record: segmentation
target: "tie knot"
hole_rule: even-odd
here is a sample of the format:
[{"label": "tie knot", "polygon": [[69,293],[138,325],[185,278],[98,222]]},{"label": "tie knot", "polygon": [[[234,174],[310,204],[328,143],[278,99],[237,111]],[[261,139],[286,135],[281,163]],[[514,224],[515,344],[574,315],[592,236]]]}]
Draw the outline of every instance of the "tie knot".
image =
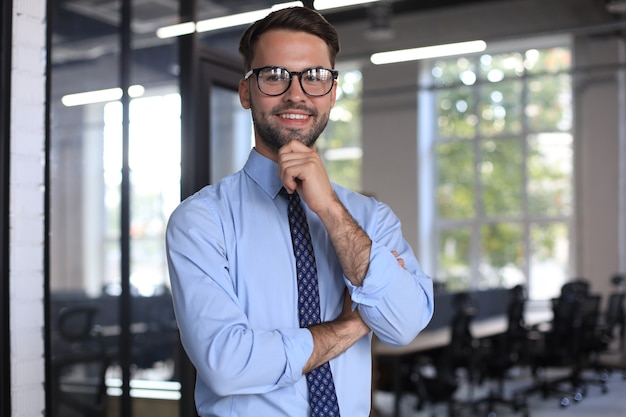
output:
[{"label": "tie knot", "polygon": [[297,192],[295,191],[291,194],[289,194],[285,188],[281,188],[281,194],[283,194],[287,199],[290,204],[300,204],[300,198]]}]

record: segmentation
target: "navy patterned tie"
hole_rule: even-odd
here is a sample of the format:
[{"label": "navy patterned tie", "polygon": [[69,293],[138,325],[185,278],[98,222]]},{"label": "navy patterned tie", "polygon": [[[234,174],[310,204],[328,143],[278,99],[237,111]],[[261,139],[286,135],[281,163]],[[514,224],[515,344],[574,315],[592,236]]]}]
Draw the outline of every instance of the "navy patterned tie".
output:
[{"label": "navy patterned tie", "polygon": [[[306,327],[321,322],[319,291],[316,263],[307,221],[298,194],[294,192],[288,196],[288,216],[296,264],[298,293],[298,304],[300,327]],[[309,400],[312,411],[312,417],[340,417],[339,408],[330,366],[328,362],[306,374],[309,392]]]}]

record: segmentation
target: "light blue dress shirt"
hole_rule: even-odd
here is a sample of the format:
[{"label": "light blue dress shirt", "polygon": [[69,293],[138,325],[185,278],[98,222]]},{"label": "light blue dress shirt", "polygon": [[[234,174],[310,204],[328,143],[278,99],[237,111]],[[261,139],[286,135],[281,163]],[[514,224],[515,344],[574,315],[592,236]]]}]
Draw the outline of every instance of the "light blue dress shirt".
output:
[{"label": "light blue dress shirt", "polygon": [[[302,369],[314,349],[310,331],[298,326],[296,271],[287,217],[287,200],[279,194],[281,187],[277,164],[252,150],[244,169],[212,185],[207,186],[181,203],[170,218],[166,237],[169,267],[175,311],[183,345],[197,371],[195,395],[197,409],[201,417],[282,417],[306,417],[310,415],[306,382]],[[385,204],[333,184],[339,199],[372,240],[369,270],[361,287],[355,287],[345,278],[326,231],[318,216],[305,207],[315,251],[319,281],[322,321],[331,321],[341,313],[344,289],[348,287],[355,306],[366,323],[383,342],[395,345],[407,344],[428,324],[433,312],[432,281],[422,271],[410,247],[402,237],[400,221]],[[370,412],[371,378],[371,333],[330,362],[342,417],[367,417]],[[404,260],[405,270],[398,263],[391,250],[397,251]]]}]

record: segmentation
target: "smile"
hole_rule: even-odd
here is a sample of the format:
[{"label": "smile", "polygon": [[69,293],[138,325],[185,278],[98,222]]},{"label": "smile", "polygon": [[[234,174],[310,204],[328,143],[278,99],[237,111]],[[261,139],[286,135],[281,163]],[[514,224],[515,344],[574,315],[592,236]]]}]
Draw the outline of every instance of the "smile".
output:
[{"label": "smile", "polygon": [[308,118],[309,116],[310,115],[300,114],[287,113],[285,114],[281,114],[278,116],[285,119],[298,120],[304,120]]}]

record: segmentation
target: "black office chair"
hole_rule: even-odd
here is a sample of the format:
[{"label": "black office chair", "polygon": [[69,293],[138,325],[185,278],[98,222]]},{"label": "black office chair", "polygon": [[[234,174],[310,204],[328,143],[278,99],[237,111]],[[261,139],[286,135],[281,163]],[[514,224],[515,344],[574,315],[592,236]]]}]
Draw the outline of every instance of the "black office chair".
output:
[{"label": "black office chair", "polygon": [[590,294],[590,285],[587,279],[581,278],[576,278],[562,285],[559,298],[555,300],[570,299],[578,299],[586,296]]},{"label": "black office chair", "polygon": [[[558,299],[553,300],[553,317],[551,329],[544,334],[531,353],[530,364],[535,381],[532,386],[519,392],[518,394],[527,396],[537,393],[542,393],[543,397],[556,396],[560,399],[560,405],[565,408],[573,401],[581,401],[587,391],[588,382],[583,378],[582,371],[585,367],[588,359],[588,352],[586,348],[594,337],[600,302],[600,297],[596,295],[591,295],[582,290],[577,286],[568,286]],[[569,372],[563,377],[550,379],[543,375],[550,368],[564,368]]]},{"label": "black office chair", "polygon": [[[509,291],[510,297],[507,310],[507,317],[508,325],[505,333],[488,339],[481,343],[479,358],[479,364],[480,380],[494,381],[496,385],[485,397],[473,401],[472,405],[475,415],[496,415],[496,407],[505,406],[515,412],[521,412],[524,416],[528,416],[529,412],[525,397],[519,394],[507,397],[504,391],[504,384],[512,368],[523,363],[526,356],[528,339],[524,316],[524,309],[527,298],[524,286],[518,285]],[[482,408],[486,408],[485,412],[479,412]]]},{"label": "black office chair", "polygon": [[436,359],[435,363],[425,357],[419,358],[413,369],[413,379],[418,401],[416,405],[416,410],[422,410],[427,406],[431,407],[431,416],[436,417],[435,405],[443,403],[447,405],[447,417],[454,417],[457,415],[456,402],[454,397],[459,387],[459,382],[454,370],[446,360],[445,356],[441,356]]},{"label": "black office chair", "polygon": [[510,290],[510,297],[507,312],[507,332],[502,336],[507,342],[515,353],[517,364],[526,364],[528,349],[528,334],[529,330],[526,324],[525,317],[525,309],[528,298],[527,292],[525,286],[521,285],[517,285]]},{"label": "black office chair", "polygon": [[468,293],[459,293],[452,298],[452,305],[454,312],[450,326],[450,343],[427,359],[422,355],[414,365],[413,372],[413,379],[418,400],[416,407],[419,411],[427,405],[431,406],[431,416],[436,416],[435,404],[446,403],[448,417],[456,416],[463,404],[455,399],[455,395],[462,381],[458,371],[464,369],[467,376],[467,383],[471,386],[475,383],[476,355],[476,342],[471,333],[470,324],[476,314],[476,310]]},{"label": "black office chair", "polygon": [[57,327],[59,340],[51,358],[52,395],[54,399],[53,417],[105,417],[107,412],[106,378],[106,372],[114,359],[114,355],[106,350],[100,333],[94,323],[94,319],[99,310],[94,306],[75,306],[62,309],[59,313],[57,320]]},{"label": "black office chair", "polygon": [[478,342],[471,333],[471,324],[477,313],[477,309],[469,293],[459,293],[453,299],[453,305],[455,309],[455,314],[452,319],[451,326],[451,339],[449,345],[444,349],[445,355],[451,366],[455,371],[464,370],[467,374],[467,378],[472,388],[477,381],[477,364],[478,358],[477,354]]},{"label": "black office chair", "polygon": [[600,383],[606,384],[612,371],[620,371],[622,374],[622,378],[626,380],[626,365],[622,363],[609,363],[601,359],[601,355],[611,352],[612,345],[617,344],[617,352],[620,356],[623,348],[624,334],[624,325],[626,293],[620,292],[615,292],[609,295],[605,313],[598,326],[595,338],[594,338],[590,347],[593,357],[589,367],[597,372]]}]

